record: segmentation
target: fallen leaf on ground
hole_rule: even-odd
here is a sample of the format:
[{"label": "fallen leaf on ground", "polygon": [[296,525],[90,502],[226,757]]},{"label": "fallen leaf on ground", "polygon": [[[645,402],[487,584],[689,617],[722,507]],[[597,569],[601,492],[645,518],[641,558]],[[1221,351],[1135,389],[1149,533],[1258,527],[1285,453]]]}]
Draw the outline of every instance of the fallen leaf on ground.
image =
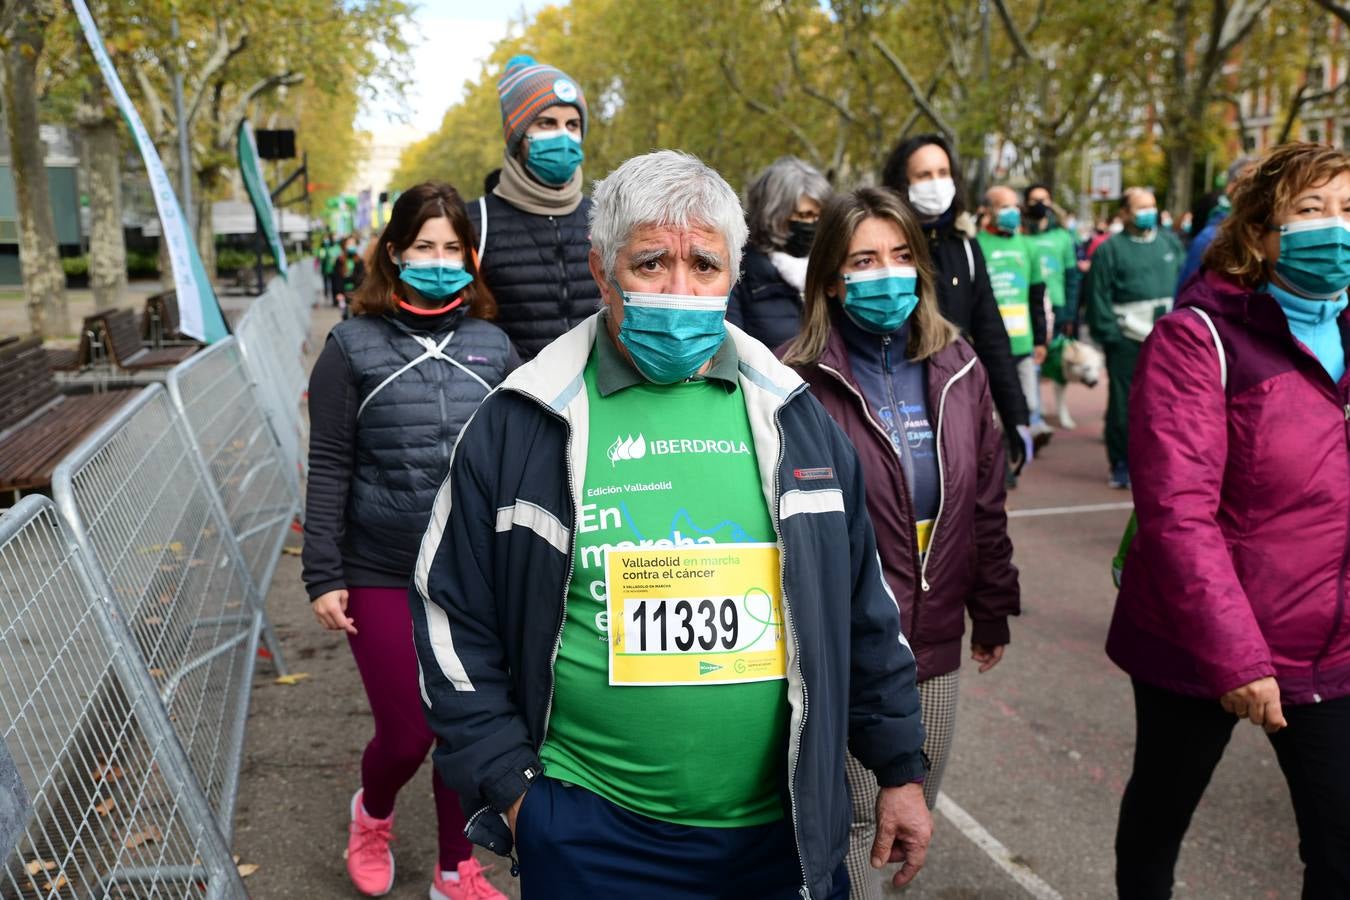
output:
[{"label": "fallen leaf on ground", "polygon": [[237,866],[238,872],[241,878],[246,878],[258,871],[260,867],[259,864],[240,864]]},{"label": "fallen leaf on ground", "polygon": [[162,833],[158,827],[154,826],[150,827],[141,831],[129,835],[124,842],[125,849],[134,849],[147,843],[162,841]]},{"label": "fallen leaf on ground", "polygon": [[50,893],[57,891],[67,886],[68,880],[64,874],[58,874],[54,881],[47,881],[46,890]]},{"label": "fallen leaf on ground", "polygon": [[107,816],[110,812],[116,806],[116,802],[114,798],[109,797],[100,803],[94,806],[94,811],[102,816]]},{"label": "fallen leaf on ground", "polygon": [[118,767],[108,764],[102,764],[90,773],[93,781],[117,781],[122,777],[123,773]]},{"label": "fallen leaf on ground", "polygon": [[144,625],[158,625],[164,623],[162,617],[156,616],[149,616],[144,621]]},{"label": "fallen leaf on ground", "polygon": [[149,673],[155,678],[161,678],[165,676],[165,670],[157,667],[149,669]]},{"label": "fallen leaf on ground", "polygon": [[284,555],[297,556],[302,556],[302,547],[296,547],[286,546],[282,548],[282,552]]},{"label": "fallen leaf on ground", "polygon": [[309,673],[301,672],[278,676],[273,683],[280,685],[294,685],[301,681],[309,677]]},{"label": "fallen leaf on ground", "polygon": [[32,860],[26,864],[26,869],[29,875],[35,875],[43,871],[51,871],[57,868],[57,863],[51,861],[41,860]]}]

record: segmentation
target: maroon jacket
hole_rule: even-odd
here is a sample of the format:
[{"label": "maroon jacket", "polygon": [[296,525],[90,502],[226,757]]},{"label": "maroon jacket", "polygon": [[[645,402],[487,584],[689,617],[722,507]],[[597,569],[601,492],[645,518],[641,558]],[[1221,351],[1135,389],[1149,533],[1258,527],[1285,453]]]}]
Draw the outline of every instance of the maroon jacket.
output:
[{"label": "maroon jacket", "polygon": [[925,564],[919,564],[914,510],[901,463],[890,440],[873,417],[851,371],[843,339],[836,328],[816,365],[795,367],[813,393],[854,444],[864,468],[868,510],[876,532],[884,574],[899,606],[903,630],[916,656],[920,681],[957,670],[961,662],[966,610],[972,618],[972,641],[997,646],[1010,642],[1008,617],[1020,613],[1020,593],[1005,512],[1005,453],[1003,438],[993,407],[986,372],[965,340],[959,339],[927,361],[928,401],[934,416],[941,484],[941,499]]},{"label": "maroon jacket", "polygon": [[[1190,279],[1177,305],[1209,312],[1225,347],[1228,390],[1223,389],[1215,344],[1202,318],[1182,308],[1161,319],[1141,351],[1129,408],[1129,451],[1138,530],[1128,554],[1106,649],[1112,660],[1137,679],[1184,695],[1214,698],[1261,677],[1276,676],[1284,702],[1296,704],[1350,695],[1350,622],[1346,621],[1346,581],[1350,558],[1350,374],[1335,385],[1317,359],[1292,336],[1282,310],[1269,294],[1249,291],[1210,271]],[[1350,327],[1349,312],[1340,318],[1343,338]]]}]

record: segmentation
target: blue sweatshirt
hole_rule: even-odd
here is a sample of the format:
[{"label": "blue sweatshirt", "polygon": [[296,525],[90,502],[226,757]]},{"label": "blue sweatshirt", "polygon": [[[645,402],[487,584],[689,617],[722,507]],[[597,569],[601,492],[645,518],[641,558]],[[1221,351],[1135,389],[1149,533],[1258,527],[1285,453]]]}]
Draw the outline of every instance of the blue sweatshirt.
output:
[{"label": "blue sweatshirt", "polygon": [[838,317],[837,321],[847,349],[852,372],[874,417],[888,435],[899,458],[914,505],[915,519],[919,526],[921,552],[926,552],[928,526],[936,515],[940,500],[940,479],[937,461],[933,420],[929,410],[926,364],[907,359],[906,351],[910,333],[908,322],[892,335],[881,336],[863,329],[845,314]]},{"label": "blue sweatshirt", "polygon": [[1347,369],[1340,328],[1337,319],[1350,302],[1345,292],[1333,300],[1310,299],[1298,296],[1269,283],[1265,288],[1283,309],[1293,336],[1315,355],[1334,382],[1339,382]]}]

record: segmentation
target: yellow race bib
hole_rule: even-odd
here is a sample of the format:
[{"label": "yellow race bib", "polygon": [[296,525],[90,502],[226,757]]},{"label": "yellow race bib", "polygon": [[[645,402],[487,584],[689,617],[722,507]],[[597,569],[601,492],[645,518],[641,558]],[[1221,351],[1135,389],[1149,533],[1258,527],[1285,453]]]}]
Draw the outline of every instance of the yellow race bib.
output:
[{"label": "yellow race bib", "polygon": [[773,544],[722,544],[653,549],[608,549],[605,560],[609,631],[609,683],[616,686],[699,685],[773,680],[786,677],[786,655],[779,548]]}]

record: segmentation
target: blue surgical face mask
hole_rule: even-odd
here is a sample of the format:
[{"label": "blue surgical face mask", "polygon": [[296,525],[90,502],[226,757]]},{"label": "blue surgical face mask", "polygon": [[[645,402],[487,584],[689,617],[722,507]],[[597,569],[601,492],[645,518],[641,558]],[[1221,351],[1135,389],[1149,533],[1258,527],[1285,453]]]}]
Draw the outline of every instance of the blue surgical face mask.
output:
[{"label": "blue surgical face mask", "polygon": [[534,175],[546,184],[557,187],[567,184],[584,159],[580,138],[565,130],[548,132],[537,132],[527,137],[528,147],[526,165]]},{"label": "blue surgical face mask", "polygon": [[627,350],[638,370],[648,380],[657,384],[672,384],[689,378],[718,351],[726,337],[725,316],[728,303],[728,296],[695,296],[624,291],[615,284],[623,299],[624,317],[619,330],[619,340]]},{"label": "blue surgical face mask", "polygon": [[1146,231],[1156,229],[1158,222],[1158,212],[1156,208],[1139,210],[1133,214],[1133,222],[1136,228]]},{"label": "blue surgical face mask", "polygon": [[995,217],[995,225],[1001,231],[1009,234],[1014,233],[1019,229],[1021,222],[1021,212],[1016,206],[1004,207],[998,210]]},{"label": "blue surgical face mask", "polygon": [[466,271],[462,262],[436,259],[408,260],[400,263],[400,280],[416,290],[418,294],[429,300],[443,300],[455,296],[473,281],[473,276]]},{"label": "blue surgical face mask", "polygon": [[904,324],[918,304],[917,285],[917,270],[913,267],[889,267],[844,275],[845,291],[843,306],[847,314],[865,330],[878,334],[892,334]]},{"label": "blue surgical face mask", "polygon": [[1350,283],[1350,222],[1338,216],[1292,222],[1280,227],[1280,244],[1279,257],[1273,266],[1280,278],[1296,291],[1314,299],[1332,299],[1344,291]]}]

